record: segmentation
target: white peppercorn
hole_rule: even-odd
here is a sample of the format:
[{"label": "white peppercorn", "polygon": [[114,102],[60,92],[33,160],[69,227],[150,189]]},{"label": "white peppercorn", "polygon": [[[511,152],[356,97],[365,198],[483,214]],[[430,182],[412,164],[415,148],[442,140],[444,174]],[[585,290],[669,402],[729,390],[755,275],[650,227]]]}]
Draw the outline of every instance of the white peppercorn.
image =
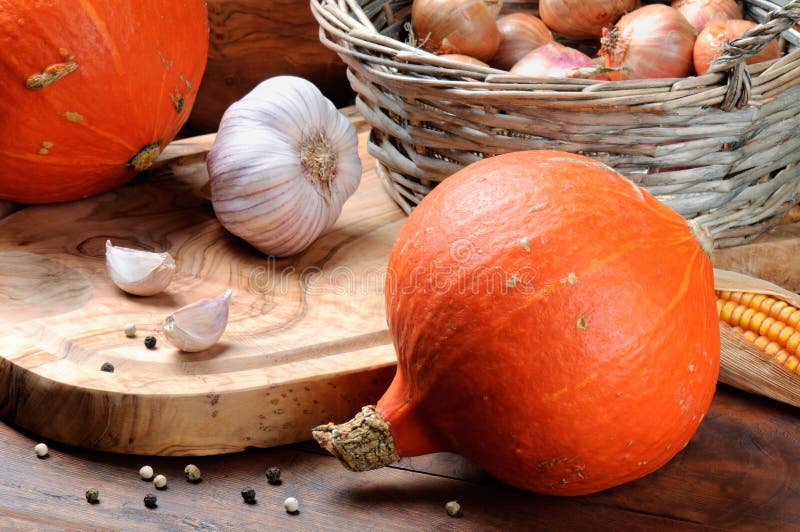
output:
[{"label": "white peppercorn", "polygon": [[48,446],[44,443],[39,443],[35,445],[34,450],[36,454],[39,458],[42,458],[47,456],[49,451]]},{"label": "white peppercorn", "polygon": [[294,513],[298,512],[299,506],[299,501],[294,497],[289,497],[285,499],[283,504],[285,509],[287,513]]},{"label": "white peppercorn", "polygon": [[153,482],[154,486],[158,489],[162,489],[166,488],[167,484],[167,480],[165,476],[163,475],[157,475],[153,480]]},{"label": "white peppercorn", "polygon": [[127,323],[124,328],[124,332],[127,338],[134,338],[136,335],[136,325],[133,323]]},{"label": "white peppercorn", "polygon": [[150,480],[153,478],[154,472],[153,468],[148,465],[144,465],[146,466],[141,467],[139,471],[140,477],[144,480]]},{"label": "white peppercorn", "polygon": [[461,515],[461,505],[456,501],[450,501],[445,504],[445,509],[448,515],[452,517],[457,517]]}]

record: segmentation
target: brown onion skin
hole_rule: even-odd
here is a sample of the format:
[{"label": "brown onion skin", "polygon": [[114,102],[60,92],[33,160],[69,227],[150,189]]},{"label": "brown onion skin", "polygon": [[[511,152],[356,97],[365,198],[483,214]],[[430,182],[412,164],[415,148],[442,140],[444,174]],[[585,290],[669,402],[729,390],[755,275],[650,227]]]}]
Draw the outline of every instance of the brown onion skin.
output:
[{"label": "brown onion skin", "polygon": [[603,46],[600,52],[605,58],[605,66],[611,68],[622,67],[626,70],[609,73],[609,78],[613,80],[634,79],[669,78],[685,77],[691,74],[693,67],[693,49],[696,36],[693,28],[682,14],[672,7],[660,4],[652,4],[640,8],[622,17],[615,27],[607,31],[602,40]]},{"label": "brown onion skin", "polygon": [[538,18],[528,13],[516,12],[504,16],[497,20],[497,25],[501,38],[498,49],[490,63],[497,68],[508,70],[530,51],[555,40],[549,28]]},{"label": "brown onion skin", "polygon": [[672,3],[672,7],[678,9],[686,18],[698,34],[710,23],[723,20],[736,19],[742,19],[742,10],[735,0],[677,0]]},{"label": "brown onion skin", "polygon": [[486,63],[473,57],[461,54],[445,54],[438,57],[452,60],[459,61],[469,64],[486,67],[490,66]]},{"label": "brown onion skin", "polygon": [[[724,20],[710,24],[702,31],[698,37],[693,50],[694,67],[698,75],[705,74],[713,61],[724,53],[723,44],[740,37],[749,29],[755,26],[753,22],[745,20]],[[777,58],[780,54],[780,46],[777,39],[771,41],[758,53],[746,60],[746,64],[754,64],[759,62]]]},{"label": "brown onion skin", "polygon": [[489,61],[495,53],[500,43],[500,36],[496,22],[496,11],[503,2],[490,2],[482,0],[414,0],[412,7],[412,26],[417,39],[421,42],[426,50],[440,54],[461,54],[473,57],[485,62]]},{"label": "brown onion skin", "polygon": [[[572,71],[579,68],[589,68],[595,66],[590,57],[575,49],[553,42],[539,47],[531,51],[522,58],[510,69],[511,74],[541,78],[554,77],[569,77]],[[609,79],[604,76],[599,76],[593,79]]]},{"label": "brown onion skin", "polygon": [[601,37],[603,28],[613,25],[621,16],[636,9],[639,5],[639,0],[540,0],[539,5],[540,16],[547,26],[555,32],[567,38],[576,40],[597,38]]}]

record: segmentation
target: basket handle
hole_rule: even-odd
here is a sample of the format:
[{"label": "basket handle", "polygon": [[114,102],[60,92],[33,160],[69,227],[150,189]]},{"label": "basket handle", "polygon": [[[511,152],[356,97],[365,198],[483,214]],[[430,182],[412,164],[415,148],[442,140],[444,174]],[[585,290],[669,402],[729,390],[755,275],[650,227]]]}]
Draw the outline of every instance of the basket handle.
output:
[{"label": "basket handle", "polygon": [[800,0],[793,0],[784,7],[767,13],[764,22],[748,30],[740,37],[724,44],[723,48],[724,54],[715,60],[709,68],[708,73],[728,71],[727,78],[727,90],[720,107],[724,112],[740,108],[748,102],[751,90],[751,78],[745,66],[746,59],[756,54],[770,42],[783,32],[791,27],[800,20]]}]

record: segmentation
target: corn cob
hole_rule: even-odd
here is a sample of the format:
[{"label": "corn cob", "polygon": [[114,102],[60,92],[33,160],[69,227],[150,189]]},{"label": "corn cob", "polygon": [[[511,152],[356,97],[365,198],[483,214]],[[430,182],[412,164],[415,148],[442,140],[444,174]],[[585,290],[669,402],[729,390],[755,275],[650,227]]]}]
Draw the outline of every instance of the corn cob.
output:
[{"label": "corn cob", "polygon": [[718,291],[717,307],[719,319],[730,325],[747,340],[753,343],[761,350],[791,371],[800,374],[800,310],[777,298],[763,294],[735,291]]}]

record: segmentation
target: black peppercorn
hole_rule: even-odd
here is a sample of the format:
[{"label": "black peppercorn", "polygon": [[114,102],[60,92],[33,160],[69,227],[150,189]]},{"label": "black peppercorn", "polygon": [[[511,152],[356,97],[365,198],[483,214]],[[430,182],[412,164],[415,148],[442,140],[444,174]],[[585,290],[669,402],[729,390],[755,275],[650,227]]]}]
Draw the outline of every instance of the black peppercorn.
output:
[{"label": "black peppercorn", "polygon": [[245,503],[250,504],[255,504],[256,498],[255,490],[251,487],[248,487],[240,491]]},{"label": "black peppercorn", "polygon": [[155,337],[153,336],[147,336],[144,341],[145,346],[149,349],[154,349],[156,346],[157,341]]},{"label": "black peppercorn", "polygon": [[157,506],[157,499],[156,495],[152,494],[148,494],[144,496],[144,505],[148,508],[156,508]]},{"label": "black peppercorn", "polygon": [[282,483],[280,476],[281,476],[281,472],[280,468],[276,467],[269,467],[266,472],[266,475],[269,483],[273,485],[278,485]]},{"label": "black peppercorn", "polygon": [[101,366],[100,371],[108,372],[113,373],[115,368],[114,368],[113,364],[112,364],[108,362],[104,362]]}]

